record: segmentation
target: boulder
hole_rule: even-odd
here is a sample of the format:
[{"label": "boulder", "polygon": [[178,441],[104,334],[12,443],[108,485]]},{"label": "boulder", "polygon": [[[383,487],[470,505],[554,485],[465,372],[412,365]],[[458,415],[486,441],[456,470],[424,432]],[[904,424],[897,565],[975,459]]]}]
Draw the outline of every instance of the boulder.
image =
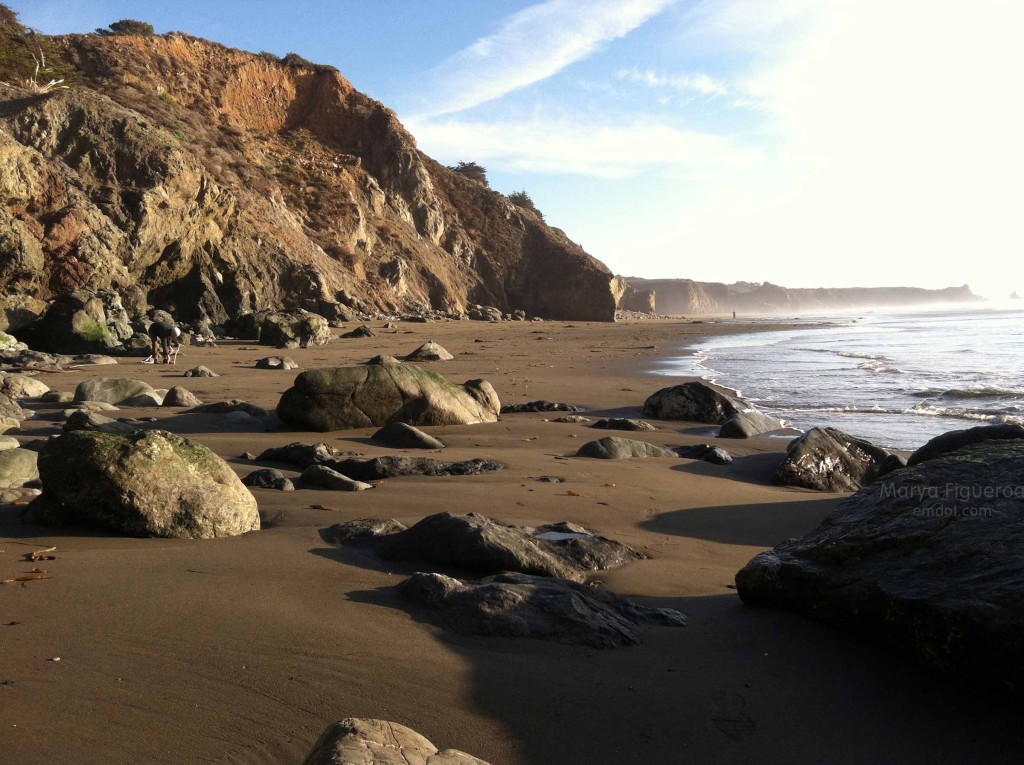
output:
[{"label": "boulder", "polygon": [[402,422],[387,424],[372,435],[372,439],[386,446],[394,448],[439,449],[445,447],[444,443],[437,439],[412,426]]},{"label": "boulder", "polygon": [[186,407],[190,408],[200,406],[203,402],[196,396],[184,387],[178,386],[173,386],[164,397],[162,402],[162,406],[167,407]]},{"label": "boulder", "polygon": [[72,411],[67,418],[63,426],[64,432],[83,431],[89,431],[111,433],[126,433],[133,432],[139,429],[130,424],[109,418],[92,411],[82,409]]},{"label": "boulder", "polygon": [[79,383],[76,389],[73,400],[77,402],[84,401],[97,401],[112,404],[118,404],[141,394],[154,394],[156,390],[147,383],[137,380],[122,378],[95,378]]},{"label": "boulder", "polygon": [[279,471],[273,469],[266,468],[256,470],[250,473],[242,479],[242,483],[247,486],[254,488],[262,488],[287,491],[294,491],[294,486],[292,481],[286,477]]},{"label": "boulder", "polygon": [[69,403],[73,401],[74,397],[72,392],[51,390],[40,397],[40,400],[47,403]]},{"label": "boulder", "polygon": [[413,730],[393,722],[364,718],[347,718],[329,726],[304,761],[304,765],[488,765],[488,763],[458,750],[450,749],[440,751],[428,740]]},{"label": "boulder", "polygon": [[642,409],[642,416],[663,419],[718,424],[724,424],[731,416],[750,408],[738,399],[717,390],[704,382],[694,381],[661,389],[647,398]]},{"label": "boulder", "polygon": [[414,425],[452,425],[496,421],[500,406],[497,395],[487,381],[471,380],[461,385],[450,382],[441,376],[410,364],[370,365],[312,370],[298,374],[293,386],[283,394],[276,410],[282,421],[293,426],[323,431],[386,425],[393,422],[404,422]]},{"label": "boulder", "polygon": [[[126,326],[122,319],[123,310],[112,309],[112,316],[108,315],[104,299],[100,295],[84,290],[79,290],[72,293],[61,295],[51,302],[35,321],[18,331],[18,337],[34,349],[46,352],[73,353],[101,353],[120,347],[120,341],[127,338],[118,335]],[[127,336],[131,336],[130,327]]]},{"label": "boulder", "polygon": [[220,375],[207,367],[202,365],[201,365],[185,371],[182,376],[189,378],[200,378],[198,377],[207,378],[217,377]]},{"label": "boulder", "polygon": [[1024,426],[1016,424],[1002,424],[974,427],[969,429],[950,431],[934,438],[918,449],[908,458],[907,465],[913,466],[938,457],[966,446],[990,440],[1007,440],[1024,439]]},{"label": "boulder", "polygon": [[405,362],[429,362],[453,360],[455,357],[440,345],[433,341],[428,341],[404,357]]},{"label": "boulder", "polygon": [[114,365],[119,363],[116,358],[107,355],[97,354],[84,354],[74,356],[72,360],[72,366]]},{"label": "boulder", "polygon": [[655,431],[656,427],[647,422],[642,420],[623,418],[603,418],[594,422],[590,427],[598,429],[605,429],[640,432],[646,432]]},{"label": "boulder", "polygon": [[255,499],[232,470],[220,457],[198,442],[163,431],[155,430],[121,434],[76,431],[48,441],[39,454],[39,471],[44,493],[27,508],[30,519],[52,525],[79,525],[94,526],[130,535],[184,538],[208,538],[233,536],[261,528]]},{"label": "boulder", "polygon": [[973,684],[983,684],[1024,696],[1024,523],[1024,440],[987,440],[895,472],[844,500],[815,531],[754,557],[736,576],[737,591],[747,605],[789,609],[885,643],[915,658],[930,670]]},{"label": "boulder", "polygon": [[332,337],[327,320],[322,316],[302,310],[290,311],[272,312],[262,317],[259,326],[258,343],[286,349],[328,344]]},{"label": "boulder", "polygon": [[791,442],[787,449],[787,455],[772,477],[772,483],[781,486],[799,487],[831,492],[857,491],[888,456],[888,452],[864,440],[853,437],[837,429],[815,427]]},{"label": "boulder", "polygon": [[0,417],[9,418],[13,420],[18,421],[31,418],[34,414],[29,410],[23,409],[15,400],[5,394],[0,393]]},{"label": "boulder", "polygon": [[37,464],[37,452],[19,447],[0,450],[0,488],[7,489],[22,487],[26,484],[39,478],[39,472]]},{"label": "boulder", "polygon": [[502,320],[502,311],[496,307],[470,304],[467,308],[466,314],[470,320],[478,321],[499,322]]},{"label": "boulder", "polygon": [[438,573],[417,573],[399,585],[398,591],[401,597],[426,607],[457,632],[490,636],[526,637],[607,649],[639,644],[638,625],[657,624],[668,626],[685,626],[685,616],[675,610],[647,608],[597,588],[564,579],[515,573],[504,573],[484,578],[477,583],[465,582]]},{"label": "boulder", "polygon": [[585,424],[591,422],[591,419],[580,415],[568,415],[551,419],[550,422],[576,424]]},{"label": "boulder", "polygon": [[563,403],[558,403],[542,400],[505,406],[501,408],[500,414],[521,413],[558,411],[575,412],[582,411],[582,409],[574,405]]},{"label": "boulder", "polygon": [[720,427],[719,438],[749,438],[774,431],[784,429],[787,425],[782,421],[756,410],[748,410],[733,415]]},{"label": "boulder", "polygon": [[674,450],[679,457],[689,459],[706,461],[712,464],[721,465],[731,463],[733,460],[732,456],[725,450],[720,447],[707,444],[692,445],[694,446],[676,447]]},{"label": "boulder", "polygon": [[20,442],[12,436],[0,435],[0,451],[4,451],[12,449],[20,448]]},{"label": "boulder", "polygon": [[907,461],[902,456],[895,454],[889,454],[877,467],[876,469],[865,476],[864,483],[869,483],[880,479],[897,470],[899,470],[907,466]]},{"label": "boulder", "polygon": [[381,365],[400,364],[399,360],[393,356],[387,355],[377,355],[363,363],[366,365]]},{"label": "boulder", "polygon": [[16,419],[0,415],[0,434],[20,430],[20,422]]},{"label": "boulder", "polygon": [[462,476],[477,475],[502,469],[504,465],[480,458],[457,462],[444,462],[427,458],[398,456],[385,456],[366,459],[355,459],[332,460],[322,463],[356,480],[369,481],[380,480],[400,476],[422,475],[427,476]]},{"label": "boulder", "polygon": [[299,368],[297,363],[289,357],[283,356],[268,356],[260,359],[256,361],[255,368],[262,369],[269,369],[290,370]]},{"label": "boulder", "polygon": [[654,445],[646,442],[618,437],[607,437],[581,445],[575,456],[605,459],[643,458],[652,457],[677,457],[676,453],[672,450]]},{"label": "boulder", "polygon": [[261,461],[273,461],[291,464],[303,469],[314,464],[320,464],[332,460],[342,458],[342,453],[334,447],[324,443],[306,444],[299,442],[294,442],[282,447],[275,447],[264,450],[257,458]]},{"label": "boulder", "polygon": [[372,528],[369,519],[338,524],[322,533],[325,540],[343,544],[354,541],[364,545],[372,543],[381,557],[388,560],[435,564],[465,571],[488,573],[513,571],[544,576],[555,576],[580,581],[590,572],[615,568],[647,556],[619,542],[602,537],[578,525],[564,522],[535,528],[503,524],[476,513],[461,515],[440,513],[426,517],[408,529],[395,522],[378,521]]},{"label": "boulder", "polygon": [[119,402],[121,406],[137,408],[150,408],[162,406],[164,398],[166,394],[167,390],[153,390],[155,391],[134,395]]},{"label": "boulder", "polygon": [[364,338],[373,337],[376,335],[368,325],[360,325],[354,329],[339,336],[342,338]]},{"label": "boulder", "polygon": [[372,484],[353,479],[325,465],[317,464],[307,467],[300,476],[301,483],[330,490],[353,491],[360,491],[373,488]]},{"label": "boulder", "polygon": [[39,398],[50,391],[49,387],[40,381],[32,377],[19,374],[9,374],[0,372],[0,392],[13,399]]}]

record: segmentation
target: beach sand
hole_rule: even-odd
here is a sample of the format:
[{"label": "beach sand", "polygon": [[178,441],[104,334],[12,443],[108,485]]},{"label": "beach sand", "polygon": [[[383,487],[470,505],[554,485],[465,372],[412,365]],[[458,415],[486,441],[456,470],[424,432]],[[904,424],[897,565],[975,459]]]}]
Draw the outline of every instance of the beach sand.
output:
[{"label": "beach sand", "polygon": [[[15,763],[300,763],[327,724],[349,716],[387,719],[409,726],[442,747],[458,748],[497,765],[575,765],[581,763],[854,763],[1017,762],[1020,758],[1019,708],[1004,698],[978,695],[940,683],[897,656],[799,616],[744,607],[731,587],[736,571],[758,552],[813,529],[842,497],[770,486],[768,479],[784,449],[784,440],[716,441],[705,426],[660,421],[655,433],[620,434],[667,446],[718,442],[738,458],[729,467],[676,459],[605,461],[570,457],[582,443],[610,433],[546,421],[558,413],[504,415],[496,424],[425,429],[447,442],[442,459],[492,458],[507,465],[503,471],[472,477],[397,477],[363,493],[255,490],[265,528],[242,537],[207,541],[134,539],[92,532],[25,525],[14,508],[0,509],[0,578],[25,574],[24,552],[55,544],[56,560],[43,563],[52,579],[0,586],[0,761]],[[652,558],[595,576],[611,590],[646,604],[680,609],[690,617],[687,628],[643,627],[641,646],[605,651],[548,642],[458,635],[398,599],[391,588],[416,566],[388,564],[325,544],[318,531],[342,520],[389,516],[408,524],[439,511],[476,512],[521,525],[570,520],[647,552]],[[433,338],[457,358],[428,366],[457,382],[481,377],[491,381],[505,404],[544,399],[580,404],[590,416],[637,416],[646,396],[680,379],[649,375],[655,363],[695,337],[750,329],[741,324],[662,321],[619,323],[400,323],[396,332],[371,323],[378,336],[287,352],[303,369],[358,363],[378,353],[404,354]],[[248,343],[223,342],[216,348],[185,348],[175,368],[142,365],[136,360],[39,376],[48,386],[68,392],[87,377],[129,376],[163,388],[181,384],[207,402],[237,397],[272,409],[297,373],[252,369],[255,359],[282,352]],[[215,416],[132,409],[117,416],[158,416],[167,429],[194,436],[229,461],[242,477],[257,466],[237,456],[301,439],[373,455],[395,452],[368,442],[371,431],[226,433]],[[24,442],[60,427],[41,418],[59,407],[35,405],[41,417],[25,422]],[[202,363],[222,376],[183,380],[181,372]],[[544,474],[565,477],[563,485],[531,480]]]}]

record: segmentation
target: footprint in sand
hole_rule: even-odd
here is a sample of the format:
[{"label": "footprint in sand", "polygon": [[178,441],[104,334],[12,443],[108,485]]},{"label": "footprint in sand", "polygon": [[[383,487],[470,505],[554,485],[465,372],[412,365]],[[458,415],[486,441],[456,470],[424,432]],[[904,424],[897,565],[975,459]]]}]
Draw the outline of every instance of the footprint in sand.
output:
[{"label": "footprint in sand", "polygon": [[756,729],[756,723],[745,711],[746,698],[738,694],[723,692],[718,692],[713,695],[716,710],[712,717],[712,723],[723,735],[732,740],[741,740],[753,734]]}]

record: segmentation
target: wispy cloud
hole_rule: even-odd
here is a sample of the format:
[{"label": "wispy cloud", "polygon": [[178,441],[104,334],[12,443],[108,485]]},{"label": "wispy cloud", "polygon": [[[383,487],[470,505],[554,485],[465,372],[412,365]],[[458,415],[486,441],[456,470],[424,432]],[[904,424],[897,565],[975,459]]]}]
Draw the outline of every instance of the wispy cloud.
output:
[{"label": "wispy cloud", "polygon": [[643,69],[635,66],[631,69],[623,69],[616,73],[616,77],[620,80],[644,85],[653,88],[675,90],[685,92],[691,92],[711,96],[725,95],[729,93],[729,88],[724,82],[702,73],[667,75],[658,72],[652,69]]},{"label": "wispy cloud", "polygon": [[424,106],[420,111],[421,116],[435,116],[460,112],[548,78],[569,66],[588,57],[607,42],[623,37],[678,0],[549,0],[524,9],[506,19],[498,30],[450,57],[430,73],[430,85],[420,99]]},{"label": "wispy cloud", "polygon": [[539,115],[526,120],[476,121],[452,117],[412,122],[410,126],[420,142],[434,155],[452,160],[467,158],[500,165],[503,169],[524,172],[577,174],[608,178],[619,178],[649,173],[681,177],[720,177],[752,168],[761,161],[760,153],[724,137],[674,127],[654,118],[635,116],[620,122],[595,122],[581,116],[553,118]]}]

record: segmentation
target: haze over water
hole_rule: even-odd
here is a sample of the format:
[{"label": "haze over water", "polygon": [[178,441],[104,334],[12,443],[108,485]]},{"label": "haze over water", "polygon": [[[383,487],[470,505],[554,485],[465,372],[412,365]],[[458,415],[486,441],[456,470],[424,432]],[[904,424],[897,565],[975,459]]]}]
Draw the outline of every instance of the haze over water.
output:
[{"label": "haze over water", "polygon": [[762,332],[709,339],[691,348],[693,355],[674,359],[658,373],[676,375],[697,375],[734,389],[760,409],[805,430],[815,426],[833,426],[887,448],[913,449],[945,431],[1001,422],[1024,423],[1024,309],[981,309],[948,311],[878,312],[852,315],[848,318],[820,317],[835,326]]}]

